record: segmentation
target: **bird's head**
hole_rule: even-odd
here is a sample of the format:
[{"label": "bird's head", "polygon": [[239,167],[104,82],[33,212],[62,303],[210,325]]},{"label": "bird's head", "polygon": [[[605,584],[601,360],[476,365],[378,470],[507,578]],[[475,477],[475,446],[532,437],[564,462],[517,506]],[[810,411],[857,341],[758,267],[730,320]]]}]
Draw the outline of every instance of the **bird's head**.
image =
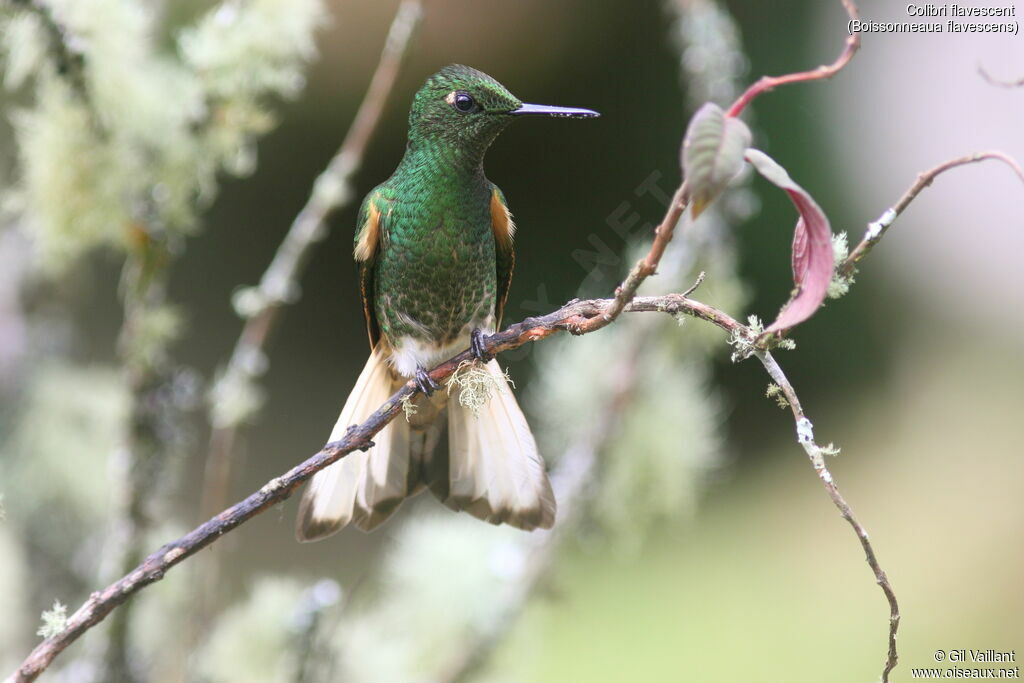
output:
[{"label": "bird's head", "polygon": [[417,93],[410,114],[410,142],[439,142],[483,152],[500,132],[516,117],[524,115],[543,115],[559,117],[585,118],[598,117],[598,113],[590,110],[523,103],[493,78],[475,69],[461,65],[448,65],[430,77]]}]

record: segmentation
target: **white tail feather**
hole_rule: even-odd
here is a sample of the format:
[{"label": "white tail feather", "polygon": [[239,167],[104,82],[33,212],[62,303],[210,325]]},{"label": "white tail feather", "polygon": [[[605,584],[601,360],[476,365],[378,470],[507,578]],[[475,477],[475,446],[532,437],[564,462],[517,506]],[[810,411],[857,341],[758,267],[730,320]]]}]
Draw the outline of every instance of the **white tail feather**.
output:
[{"label": "white tail feather", "polygon": [[[447,463],[432,451],[440,435],[445,398],[443,391],[417,401],[418,411],[411,424],[400,416],[378,432],[369,451],[355,451],[313,476],[300,504],[296,534],[300,541],[314,541],[330,536],[351,523],[368,532],[384,522],[406,498],[427,485],[448,506],[495,524],[505,523],[526,530],[552,527],[555,514],[555,501],[545,468],[528,425],[496,361],[491,360],[486,367],[494,380],[492,395],[476,416],[453,395],[447,399],[450,450]],[[351,426],[362,422],[387,400],[400,383],[378,349],[373,350],[343,408],[329,440],[341,440]]]},{"label": "white tail feather", "polygon": [[[352,522],[361,528],[368,530],[383,522],[405,497],[408,471],[409,427],[405,420],[399,419],[391,422],[374,437],[374,446],[366,452],[355,451],[315,475],[304,493],[299,509],[297,535],[300,541],[318,540],[334,533]],[[346,402],[331,434],[329,442],[343,438],[349,427],[365,420],[391,396],[394,382],[391,372],[379,350],[373,350]]]},{"label": "white tail feather", "polygon": [[456,395],[449,398],[448,419],[450,449],[448,498],[443,502],[454,509],[464,510],[481,519],[496,524],[505,523],[522,529],[549,528],[554,524],[555,504],[553,493],[533,436],[510,388],[496,361],[492,360],[485,366],[495,381],[491,399],[479,409],[478,417],[470,408],[459,404]]}]

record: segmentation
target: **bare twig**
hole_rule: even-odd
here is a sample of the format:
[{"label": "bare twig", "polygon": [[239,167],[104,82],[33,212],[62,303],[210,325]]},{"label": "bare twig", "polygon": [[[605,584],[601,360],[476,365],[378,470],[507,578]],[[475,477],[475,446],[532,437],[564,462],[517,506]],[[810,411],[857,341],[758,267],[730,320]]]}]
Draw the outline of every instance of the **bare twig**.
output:
[{"label": "bare twig", "polygon": [[978,69],[979,74],[988,82],[993,85],[1008,88],[1024,87],[1024,77],[1014,80],[1006,80],[998,79],[990,75],[986,69],[979,64]]},{"label": "bare twig", "polygon": [[[804,413],[797,394],[770,352],[756,349],[751,343],[750,353],[757,356],[774,382],[780,387],[794,415],[799,439],[833,503],[857,534],[866,558],[890,606],[889,643],[882,678],[885,683],[898,661],[896,638],[900,615],[897,599],[891,584],[880,565],[867,533],[838,489],[824,459],[825,450],[814,442],[812,425]],[[492,627],[478,633],[474,641],[462,649],[436,680],[442,683],[457,683],[471,679],[482,667],[504,633],[524,606],[528,597],[545,575],[562,537],[556,531],[536,537],[526,573],[513,595],[506,600],[506,607]],[[724,312],[687,297],[704,281],[702,272],[696,283],[684,293],[653,297],[636,297],[621,309],[626,312],[654,311],[692,316],[714,324],[735,338],[754,340],[757,334]],[[998,159],[1007,163],[1020,175],[1017,163],[999,151],[952,160],[920,175],[917,181],[901,198],[895,207],[901,212],[940,173],[956,166],[989,158]],[[563,459],[567,474],[574,474],[576,482],[585,482],[595,461],[595,449],[606,439],[606,429],[594,439],[585,438],[573,446]],[[560,481],[563,465],[559,465],[554,478],[560,504],[564,500],[573,501],[580,487],[561,487]],[[868,247],[859,247],[859,256],[843,263],[856,263],[881,237],[880,233]],[[608,420],[599,420],[598,424],[611,426],[618,411],[611,411]],[[577,302],[585,307],[599,302]],[[627,381],[618,386],[630,386]]]},{"label": "bare twig", "polygon": [[812,424],[805,414],[794,388],[770,352],[755,350],[754,354],[761,362],[772,379],[781,389],[792,411],[796,426],[798,443],[804,448],[819,478],[837,509],[854,530],[861,544],[867,561],[888,602],[890,609],[888,650],[881,678],[882,683],[888,683],[890,673],[897,664],[898,658],[896,639],[900,618],[899,607],[895,593],[884,570],[880,566],[866,530],[858,521],[849,505],[841,494],[825,462],[825,457],[830,451],[829,447],[822,448],[815,442]]},{"label": "bare twig", "polygon": [[648,277],[654,274],[668,244],[672,239],[676,227],[689,201],[687,185],[684,181],[675,192],[664,217],[655,230],[655,237],[649,252],[635,264],[623,282],[616,289],[612,306],[602,314],[600,319],[591,323],[586,332],[594,331],[614,321],[634,297],[641,283]]},{"label": "bare twig", "polygon": [[986,160],[998,160],[1008,165],[1021,181],[1024,182],[1024,171],[1013,158],[1000,151],[988,151],[975,153],[947,161],[919,174],[915,181],[891,208],[887,209],[876,221],[869,223],[864,237],[843,262],[837,266],[836,273],[842,277],[851,277],[854,273],[858,262],[863,259],[880,240],[895,220],[925,188],[929,186],[942,173],[957,167]]},{"label": "bare twig", "polygon": [[[782,85],[794,83],[826,79],[833,77],[848,64],[860,47],[860,33],[855,31],[850,31],[840,54],[832,64],[820,66],[812,70],[780,76],[764,76],[753,84],[732,104],[727,113],[728,116],[738,116],[750,102],[760,95]],[[859,13],[857,7],[852,0],[841,0],[851,21],[859,20]]]}]

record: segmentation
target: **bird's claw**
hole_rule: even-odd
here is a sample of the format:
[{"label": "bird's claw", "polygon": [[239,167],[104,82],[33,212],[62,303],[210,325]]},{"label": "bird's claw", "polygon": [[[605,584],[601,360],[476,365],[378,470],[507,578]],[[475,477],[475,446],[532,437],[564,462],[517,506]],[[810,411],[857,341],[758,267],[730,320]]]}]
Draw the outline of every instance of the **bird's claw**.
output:
[{"label": "bird's claw", "polygon": [[475,328],[471,331],[470,340],[470,349],[473,356],[482,363],[486,363],[493,358],[491,354],[487,352],[483,338],[485,333],[479,328]]},{"label": "bird's claw", "polygon": [[429,397],[436,391],[442,387],[434,380],[432,379],[423,366],[418,366],[416,372],[415,379],[419,390],[424,394]]}]

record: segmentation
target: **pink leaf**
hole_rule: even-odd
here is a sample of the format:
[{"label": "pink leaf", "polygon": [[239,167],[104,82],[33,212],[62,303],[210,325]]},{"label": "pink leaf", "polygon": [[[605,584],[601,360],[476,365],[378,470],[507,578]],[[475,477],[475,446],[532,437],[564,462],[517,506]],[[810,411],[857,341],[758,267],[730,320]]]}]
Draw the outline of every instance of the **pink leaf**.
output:
[{"label": "pink leaf", "polygon": [[744,157],[763,177],[787,192],[800,215],[795,228],[792,250],[792,265],[795,290],[789,301],[785,304],[774,322],[766,328],[765,334],[782,334],[811,316],[824,302],[833,273],[834,266],[831,228],[827,217],[811,196],[791,179],[787,172],[776,162],[759,150],[748,149]]}]

